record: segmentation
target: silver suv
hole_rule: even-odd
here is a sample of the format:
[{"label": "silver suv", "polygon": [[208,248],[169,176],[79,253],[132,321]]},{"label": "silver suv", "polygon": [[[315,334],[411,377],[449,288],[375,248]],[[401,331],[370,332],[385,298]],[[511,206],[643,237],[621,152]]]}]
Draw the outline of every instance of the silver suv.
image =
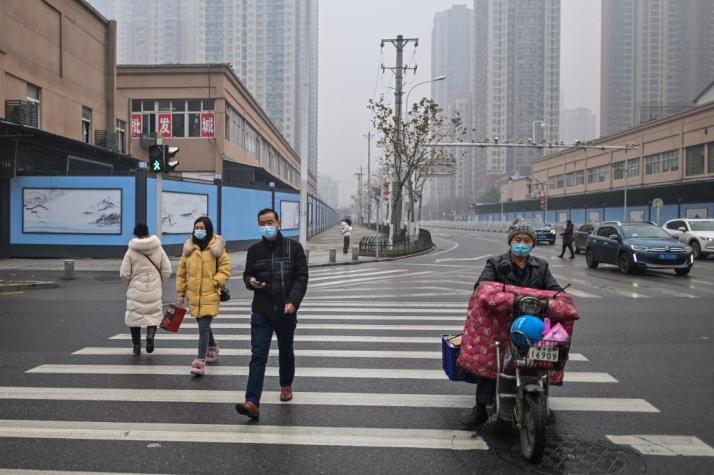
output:
[{"label": "silver suv", "polygon": [[704,258],[710,254],[714,254],[714,219],[674,219],[666,222],[663,227],[668,233],[680,241],[689,245],[692,249],[693,256],[697,259]]}]

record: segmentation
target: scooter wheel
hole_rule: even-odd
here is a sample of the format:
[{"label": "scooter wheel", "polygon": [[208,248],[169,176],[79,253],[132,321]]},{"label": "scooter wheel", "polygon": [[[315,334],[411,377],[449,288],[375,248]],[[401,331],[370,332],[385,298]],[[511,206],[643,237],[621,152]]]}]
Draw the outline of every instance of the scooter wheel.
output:
[{"label": "scooter wheel", "polygon": [[537,463],[542,459],[545,447],[546,437],[547,412],[546,407],[545,395],[541,393],[527,393],[524,402],[521,428],[519,432],[521,449],[522,454],[526,460],[532,463]]}]

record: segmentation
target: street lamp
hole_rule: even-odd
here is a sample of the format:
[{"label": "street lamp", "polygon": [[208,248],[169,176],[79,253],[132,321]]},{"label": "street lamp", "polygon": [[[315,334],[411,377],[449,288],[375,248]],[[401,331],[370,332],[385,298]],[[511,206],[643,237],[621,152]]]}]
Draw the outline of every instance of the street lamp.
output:
[{"label": "street lamp", "polygon": [[635,169],[639,168],[639,162],[628,167],[626,165],[626,161],[624,161],[616,164],[612,164],[613,168],[616,168],[620,170],[625,170],[626,174],[624,178],[625,182],[624,187],[624,192],[623,215],[623,221],[625,222],[629,221],[627,215],[627,206],[628,188],[628,184],[630,176],[630,172]]},{"label": "street lamp", "polygon": [[534,144],[537,143],[536,136],[536,124],[538,123],[543,130],[545,127],[545,122],[541,120],[534,120],[536,121],[532,121],[532,140]]},{"label": "street lamp", "polygon": [[446,77],[448,76],[442,75],[416,84],[411,87],[406,96],[405,109],[409,108],[408,107],[409,100],[409,96],[413,89],[420,85],[426,84],[428,83],[442,81],[448,78]]}]

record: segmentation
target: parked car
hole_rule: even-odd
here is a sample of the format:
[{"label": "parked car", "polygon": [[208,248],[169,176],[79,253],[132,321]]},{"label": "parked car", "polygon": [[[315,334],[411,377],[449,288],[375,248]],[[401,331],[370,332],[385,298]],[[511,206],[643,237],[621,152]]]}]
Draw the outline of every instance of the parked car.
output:
[{"label": "parked car", "polygon": [[538,243],[542,242],[546,242],[551,245],[554,245],[556,240],[556,230],[552,228],[549,224],[547,224],[539,217],[532,218],[524,218],[524,220],[527,224],[533,228],[536,234],[537,240]]},{"label": "parked car", "polygon": [[575,253],[580,253],[581,251],[585,251],[588,236],[594,232],[595,228],[594,224],[582,224],[574,233],[574,249]]},{"label": "parked car", "polygon": [[714,254],[714,219],[674,219],[666,222],[663,227],[669,234],[680,241],[689,245],[692,249],[692,253],[695,259],[704,258],[711,254]]},{"label": "parked car", "polygon": [[648,269],[673,269],[679,276],[687,275],[693,266],[694,260],[690,247],[678,241],[657,225],[650,223],[624,223],[612,221],[600,224],[595,232],[588,237],[586,245],[586,261],[589,268],[596,268],[600,263],[617,265],[622,273],[631,273]]}]

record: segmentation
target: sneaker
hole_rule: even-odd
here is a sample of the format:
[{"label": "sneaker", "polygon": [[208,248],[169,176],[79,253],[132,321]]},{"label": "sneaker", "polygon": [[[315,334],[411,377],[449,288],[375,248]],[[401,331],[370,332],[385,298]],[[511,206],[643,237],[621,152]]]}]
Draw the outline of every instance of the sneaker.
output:
[{"label": "sneaker", "polygon": [[291,386],[286,386],[288,387],[282,387],[280,393],[280,400],[284,402],[286,402],[292,400],[293,396],[293,394]]},{"label": "sneaker", "polygon": [[486,406],[480,404],[476,404],[471,411],[469,415],[462,423],[462,425],[465,429],[472,430],[484,424],[488,419],[488,412]]},{"label": "sneaker", "polygon": [[213,363],[217,361],[219,352],[220,352],[218,346],[217,341],[215,345],[216,346],[209,346],[207,351],[206,360],[207,363]]},{"label": "sneaker", "polygon": [[193,360],[191,367],[190,373],[196,376],[200,376],[204,375],[205,369],[205,361],[206,360],[197,358]]},{"label": "sneaker", "polygon": [[252,419],[258,419],[259,417],[260,410],[258,405],[251,401],[247,401],[243,403],[237,403],[235,406],[236,411],[240,414],[251,418]]}]

